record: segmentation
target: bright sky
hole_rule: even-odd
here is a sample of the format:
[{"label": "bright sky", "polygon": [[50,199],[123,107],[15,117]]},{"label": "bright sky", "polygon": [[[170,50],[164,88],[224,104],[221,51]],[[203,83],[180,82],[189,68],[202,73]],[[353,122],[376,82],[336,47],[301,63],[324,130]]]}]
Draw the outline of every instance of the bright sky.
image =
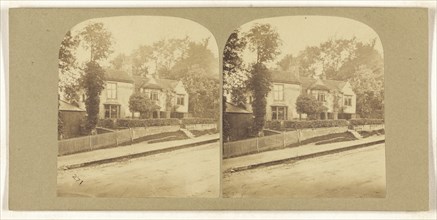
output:
[{"label": "bright sky", "polygon": [[175,17],[153,16],[121,16],[119,17],[95,18],[81,23],[72,28],[72,33],[75,34],[75,32],[80,30],[91,22],[99,22],[103,23],[106,29],[111,32],[115,43],[113,47],[114,52],[108,60],[111,60],[120,53],[129,54],[141,45],[150,45],[162,39],[181,38],[187,36],[194,41],[200,41],[206,38],[210,38],[208,47],[217,58],[218,48],[215,39],[208,29],[197,23],[190,20]]},{"label": "bright sky", "polygon": [[[255,20],[241,26],[241,31],[245,32],[251,28],[256,23],[268,23],[277,28],[277,30],[283,42],[281,49],[280,47],[282,53],[278,56],[275,62],[279,60],[284,56],[291,53],[295,56],[302,50],[303,50],[308,46],[316,46],[325,41],[331,38],[336,39],[349,39],[355,36],[358,41],[369,42],[376,37],[376,49],[383,55],[383,50],[381,42],[376,32],[365,24],[351,19],[338,17],[322,16],[285,16],[283,17],[279,17]],[[245,59],[251,59],[248,54],[245,54]]]}]

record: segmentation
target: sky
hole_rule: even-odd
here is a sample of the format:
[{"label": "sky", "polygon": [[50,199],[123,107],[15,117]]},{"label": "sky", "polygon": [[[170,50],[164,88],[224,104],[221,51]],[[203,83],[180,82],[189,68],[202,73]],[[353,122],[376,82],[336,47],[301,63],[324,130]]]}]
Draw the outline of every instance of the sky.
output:
[{"label": "sky", "polygon": [[[71,29],[73,35],[91,22],[99,22],[103,23],[105,28],[112,33],[112,36],[115,43],[113,46],[114,53],[112,53],[108,60],[112,60],[116,56],[121,53],[128,55],[135,49],[142,45],[151,45],[155,42],[164,39],[178,38],[179,39],[188,36],[191,40],[200,42],[201,40],[209,37],[210,38],[208,47],[217,58],[218,56],[218,48],[215,39],[208,29],[197,23],[190,20],[175,17],[157,16],[122,16],[118,17],[112,17],[91,19],[80,23]],[[81,52],[78,52],[79,56]]]},{"label": "sky", "polygon": [[[256,23],[268,23],[275,27],[282,41],[283,45],[280,47],[281,53],[275,61],[275,63],[287,54],[293,54],[293,56],[297,56],[297,54],[308,46],[317,46],[321,43],[331,38],[336,39],[349,39],[355,36],[358,41],[369,42],[376,37],[376,43],[375,48],[383,55],[383,49],[379,37],[375,31],[365,24],[351,19],[338,17],[324,16],[285,16],[283,17],[278,17],[255,20],[241,26],[241,31],[244,32],[248,30]],[[253,59],[249,53],[245,53],[244,58],[246,61]]]}]

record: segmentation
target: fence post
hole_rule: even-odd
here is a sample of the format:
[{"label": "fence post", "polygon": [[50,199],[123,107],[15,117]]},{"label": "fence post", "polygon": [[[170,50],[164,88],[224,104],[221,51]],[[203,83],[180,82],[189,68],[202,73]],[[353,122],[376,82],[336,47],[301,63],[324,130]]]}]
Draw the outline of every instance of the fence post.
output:
[{"label": "fence post", "polygon": [[119,143],[118,138],[118,132],[116,129],[115,134],[116,145],[118,148]]},{"label": "fence post", "polygon": [[257,152],[259,152],[259,138],[257,135],[256,140],[256,144]]},{"label": "fence post", "polygon": [[133,141],[133,137],[134,139],[133,134],[133,130],[130,126],[129,129],[130,133],[129,131],[130,137],[130,143],[132,146]]},{"label": "fence post", "polygon": [[92,135],[89,135],[89,146],[90,150],[93,150],[92,145]]},{"label": "fence post", "polygon": [[299,129],[298,128],[297,133],[298,145],[300,145],[301,141],[301,130]]},{"label": "fence post", "polygon": [[283,137],[282,135],[283,139],[283,148],[287,147],[286,146],[285,139],[285,131],[283,131]]}]

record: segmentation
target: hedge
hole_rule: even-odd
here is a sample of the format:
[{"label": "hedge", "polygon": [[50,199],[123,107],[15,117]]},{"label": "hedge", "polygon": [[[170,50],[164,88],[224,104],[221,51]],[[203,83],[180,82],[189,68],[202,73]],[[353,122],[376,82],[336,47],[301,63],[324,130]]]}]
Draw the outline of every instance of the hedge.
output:
[{"label": "hedge", "polygon": [[160,119],[100,119],[98,123],[98,127],[102,127],[112,129],[120,128],[135,127],[143,127],[160,126],[179,125],[182,123],[183,125],[200,124],[214,124],[218,122],[214,119],[208,118],[185,118],[181,120],[176,118],[162,118]]},{"label": "hedge", "polygon": [[300,120],[280,121],[268,121],[266,124],[266,128],[268,128],[274,130],[292,130],[310,128],[318,128],[333,127],[337,127],[348,126],[348,121],[343,119],[338,119],[340,120],[310,120],[304,121]]},{"label": "hedge", "polygon": [[200,124],[214,124],[218,122],[214,119],[210,118],[184,118],[181,120],[183,125]]},{"label": "hedge", "polygon": [[97,127],[101,127],[111,129],[115,129],[116,127],[115,120],[113,119],[100,119],[97,124]]},{"label": "hedge", "polygon": [[359,119],[350,119],[349,121],[351,126],[352,125],[369,125],[384,124],[384,120],[382,119],[370,119],[363,118]]},{"label": "hedge", "polygon": [[171,118],[165,118],[161,119],[100,119],[97,126],[101,127],[113,129],[119,128],[134,127],[146,127],[159,126],[180,125],[180,123],[179,119]]}]

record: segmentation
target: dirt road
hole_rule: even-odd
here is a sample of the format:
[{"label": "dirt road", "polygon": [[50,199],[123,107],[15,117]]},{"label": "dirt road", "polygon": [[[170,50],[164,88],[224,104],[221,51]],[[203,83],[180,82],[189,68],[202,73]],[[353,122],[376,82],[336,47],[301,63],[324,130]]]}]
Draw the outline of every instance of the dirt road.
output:
[{"label": "dirt road", "polygon": [[385,144],[381,144],[364,148],[300,161],[292,163],[260,168],[238,172],[225,174],[223,184],[223,191],[224,197],[282,197],[286,198],[295,197],[332,198],[339,198],[350,197],[354,198],[369,197],[385,197]]},{"label": "dirt road", "polygon": [[64,171],[59,169],[58,174],[58,187],[57,185],[58,196],[113,197],[117,198],[122,197],[217,197],[219,193],[220,153],[219,142],[160,154],[119,162]]}]

